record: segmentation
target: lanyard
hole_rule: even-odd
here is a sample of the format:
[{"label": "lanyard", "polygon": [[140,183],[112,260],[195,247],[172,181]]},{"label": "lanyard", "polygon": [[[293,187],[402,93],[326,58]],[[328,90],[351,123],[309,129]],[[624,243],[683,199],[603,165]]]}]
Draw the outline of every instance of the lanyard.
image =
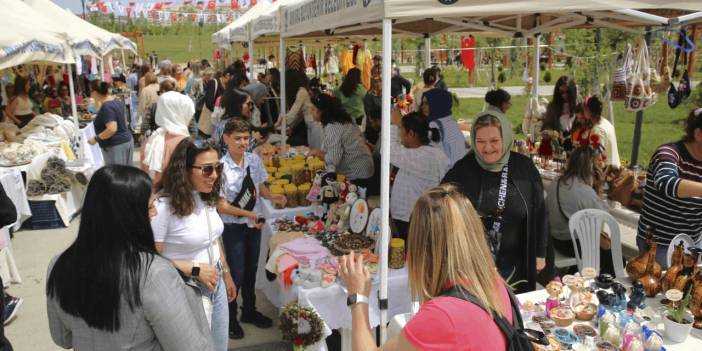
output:
[{"label": "lanyard", "polygon": [[[500,250],[501,240],[502,235],[501,228],[503,220],[503,215],[506,204],[508,185],[508,165],[505,165],[501,171],[500,182],[497,199],[497,207],[494,214],[488,214],[482,217],[485,219],[491,219],[493,220],[491,229],[486,228],[486,234],[489,245],[494,258],[497,257]],[[478,202],[478,209],[480,209],[483,197],[483,193],[484,179],[481,182],[480,192]]]}]

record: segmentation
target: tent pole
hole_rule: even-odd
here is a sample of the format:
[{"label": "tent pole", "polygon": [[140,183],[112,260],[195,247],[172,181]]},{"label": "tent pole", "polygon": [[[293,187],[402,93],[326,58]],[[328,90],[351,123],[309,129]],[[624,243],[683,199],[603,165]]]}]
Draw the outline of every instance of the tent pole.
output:
[{"label": "tent pole", "polygon": [[[633,137],[632,147],[631,164],[632,169],[638,166],[639,146],[640,147],[642,128],[643,118],[643,110],[641,110],[636,112],[636,117],[634,130]],[[645,39],[647,46],[650,46],[651,36],[650,27],[646,27],[646,32]]]},{"label": "tent pole", "polygon": [[425,69],[427,69],[432,66],[431,65],[431,37],[428,33],[424,33],[424,37],[425,57]]},{"label": "tent pole", "polygon": [[287,112],[286,89],[286,78],[285,55],[286,55],[285,38],[281,35],[279,39],[279,49],[278,66],[280,73],[280,107],[281,129],[282,141],[281,145],[282,155],[286,155],[287,131],[287,121],[286,116]]},{"label": "tent pole", "polygon": [[380,312],[380,345],[384,344],[387,338],[387,327],[388,318],[387,311],[388,305],[387,301],[388,297],[388,251],[390,235],[390,225],[389,221],[390,215],[389,209],[390,187],[390,158],[391,100],[390,92],[391,90],[391,67],[392,63],[391,59],[392,49],[392,23],[391,19],[384,18],[382,24],[382,113],[381,140],[381,235],[380,258],[380,287],[378,304]]},{"label": "tent pole", "polygon": [[76,128],[79,128],[79,125],[77,109],[77,104],[76,100],[72,66],[71,64],[67,64],[67,69],[69,80],[69,89],[71,101],[71,110],[74,121]]},{"label": "tent pole", "polygon": [[254,44],[252,38],[252,25],[253,24],[249,23],[248,28],[248,41],[249,63],[249,78],[252,83],[254,79],[254,77]]},{"label": "tent pole", "polygon": [[540,59],[540,44],[541,34],[537,34],[534,38],[534,61],[533,90],[533,96],[538,99],[539,95],[539,73],[540,67],[539,63]]}]

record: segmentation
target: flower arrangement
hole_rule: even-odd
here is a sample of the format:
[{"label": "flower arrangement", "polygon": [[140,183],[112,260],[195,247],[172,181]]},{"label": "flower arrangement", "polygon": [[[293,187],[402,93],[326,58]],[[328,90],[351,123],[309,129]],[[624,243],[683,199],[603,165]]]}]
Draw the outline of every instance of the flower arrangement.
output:
[{"label": "flower arrangement", "polygon": [[323,334],[323,322],[315,310],[309,307],[301,306],[295,303],[291,303],[284,308],[280,315],[280,328],[283,339],[292,343],[295,351],[303,351],[307,347],[321,341]]}]

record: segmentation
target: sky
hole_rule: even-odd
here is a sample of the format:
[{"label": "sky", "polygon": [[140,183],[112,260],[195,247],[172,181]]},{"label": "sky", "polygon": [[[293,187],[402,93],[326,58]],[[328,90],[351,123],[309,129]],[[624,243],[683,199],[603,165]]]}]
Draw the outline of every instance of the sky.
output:
[{"label": "sky", "polygon": [[[80,14],[82,13],[81,4],[81,0],[51,0],[58,5],[63,8],[67,8],[74,12],[76,14]],[[88,2],[87,0],[86,3]]]}]

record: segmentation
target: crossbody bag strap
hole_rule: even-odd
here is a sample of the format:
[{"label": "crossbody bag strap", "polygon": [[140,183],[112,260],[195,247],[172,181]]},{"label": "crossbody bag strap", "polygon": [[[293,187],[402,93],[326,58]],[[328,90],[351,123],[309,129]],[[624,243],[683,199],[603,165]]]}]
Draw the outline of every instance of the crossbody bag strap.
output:
[{"label": "crossbody bag strap", "polygon": [[207,224],[208,235],[209,239],[207,252],[208,252],[209,263],[213,266],[213,257],[214,255],[212,251],[212,228],[210,216],[207,206],[206,207],[205,205],[204,210],[206,214]]}]

